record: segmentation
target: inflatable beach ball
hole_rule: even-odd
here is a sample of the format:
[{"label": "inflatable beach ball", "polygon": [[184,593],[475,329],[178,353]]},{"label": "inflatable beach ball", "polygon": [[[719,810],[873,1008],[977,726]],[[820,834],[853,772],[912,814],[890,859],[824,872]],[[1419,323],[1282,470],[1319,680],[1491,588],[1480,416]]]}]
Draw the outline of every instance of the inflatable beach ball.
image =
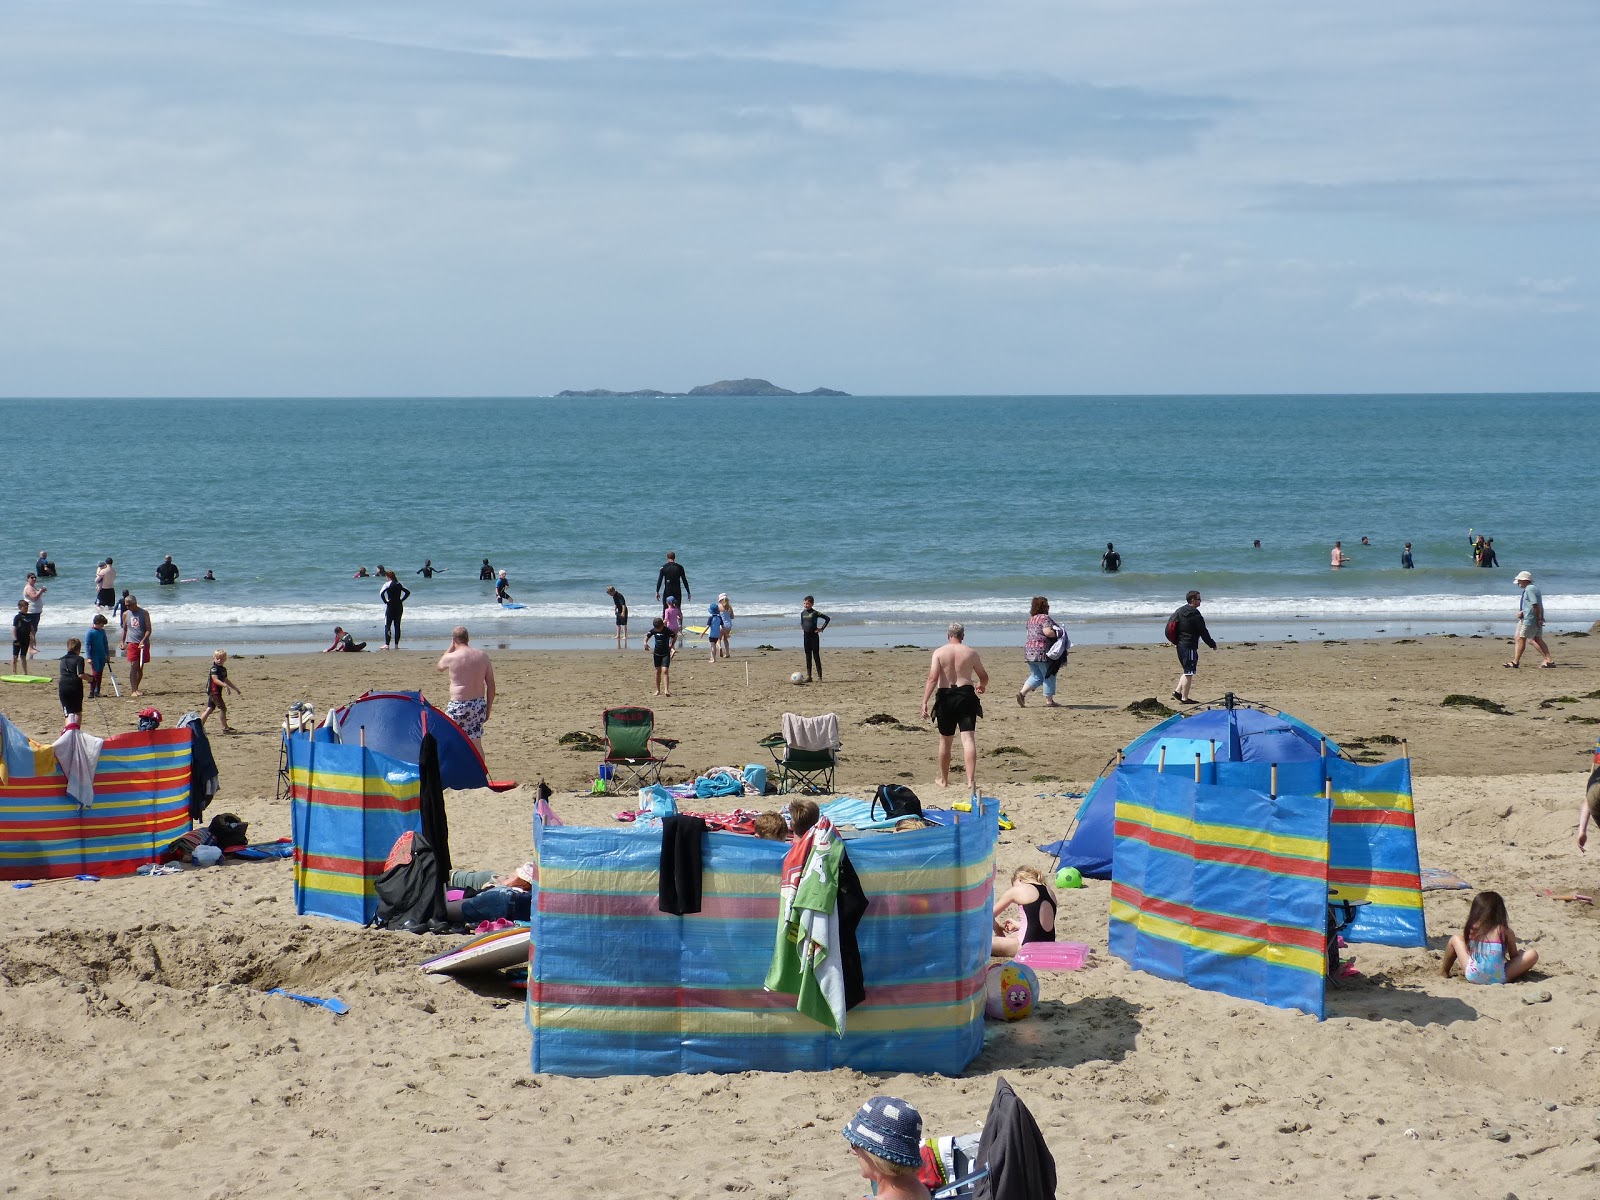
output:
[{"label": "inflatable beach ball", "polygon": [[1013,960],[994,964],[989,967],[986,980],[985,1015],[990,1019],[1012,1021],[1023,1019],[1031,1015],[1037,998],[1039,985],[1036,973],[1028,965]]}]

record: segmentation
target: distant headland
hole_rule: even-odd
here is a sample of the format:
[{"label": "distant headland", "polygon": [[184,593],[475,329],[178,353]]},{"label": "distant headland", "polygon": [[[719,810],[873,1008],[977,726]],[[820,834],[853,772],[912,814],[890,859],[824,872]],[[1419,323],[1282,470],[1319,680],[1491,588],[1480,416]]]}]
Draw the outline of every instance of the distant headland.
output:
[{"label": "distant headland", "polygon": [[795,396],[842,397],[850,396],[847,392],[821,387],[802,393],[779,387],[767,380],[755,377],[733,380],[722,380],[694,387],[686,392],[670,392],[653,389],[640,389],[629,391],[615,391],[604,389],[564,390],[556,394],[562,398],[645,398],[696,397],[791,397]]}]

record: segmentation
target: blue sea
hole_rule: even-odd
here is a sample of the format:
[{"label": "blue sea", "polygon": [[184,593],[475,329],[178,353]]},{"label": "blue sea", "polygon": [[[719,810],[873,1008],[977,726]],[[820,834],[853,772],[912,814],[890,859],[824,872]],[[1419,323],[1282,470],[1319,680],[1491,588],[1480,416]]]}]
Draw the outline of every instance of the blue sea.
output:
[{"label": "blue sea", "polygon": [[[656,570],[670,548],[689,571],[691,620],[725,590],[737,609],[735,649],[796,643],[799,599],[809,592],[832,618],[830,645],[934,644],[950,619],[964,621],[975,644],[1017,644],[1031,595],[1047,594],[1078,642],[1159,641],[1165,616],[1196,586],[1215,633],[1236,640],[1510,630],[1520,568],[1536,574],[1555,628],[1586,628],[1600,613],[1600,460],[1594,445],[1600,394],[1556,395],[1069,397],[884,397],[747,399],[156,399],[0,401],[8,462],[8,567],[18,592],[41,547],[57,562],[41,630],[65,638],[92,617],[94,565],[108,553],[155,619],[157,654],[321,648],[335,623],[382,644],[376,582],[350,578],[358,565],[395,567],[410,588],[406,640],[420,648],[465,621],[481,645],[603,647],[611,636],[609,583],[629,597],[636,631],[652,616]],[[507,570],[520,611],[502,610],[476,572],[482,557]],[[212,569],[218,580],[157,587],[152,572],[165,553],[191,578]],[[1494,537],[1501,568],[1478,570],[1468,554],[1469,529]],[[1098,570],[1107,540],[1124,556],[1120,575]],[[1335,538],[1354,560],[1342,572],[1328,569]],[[449,571],[428,581],[414,573],[427,557]],[[1404,541],[1413,542],[1416,570],[1398,565]]]}]

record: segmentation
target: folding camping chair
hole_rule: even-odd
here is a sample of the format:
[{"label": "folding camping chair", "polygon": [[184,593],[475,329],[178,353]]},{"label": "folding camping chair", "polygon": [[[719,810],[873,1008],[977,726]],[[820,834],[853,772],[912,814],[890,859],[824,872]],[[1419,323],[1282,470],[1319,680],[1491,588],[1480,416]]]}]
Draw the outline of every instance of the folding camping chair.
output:
[{"label": "folding camping chair", "polygon": [[[660,772],[670,753],[678,744],[676,740],[653,737],[654,717],[652,710],[640,707],[623,707],[605,710],[602,715],[606,746],[605,763],[612,766],[624,783],[640,788],[659,782]],[[650,750],[651,742],[663,746],[667,752],[657,757]]]},{"label": "folding camping chair", "polygon": [[759,744],[770,751],[777,767],[779,793],[786,793],[792,790],[822,794],[833,794],[835,771],[840,745],[837,715],[832,713],[813,718],[785,712],[782,719],[782,732],[762,740]]}]

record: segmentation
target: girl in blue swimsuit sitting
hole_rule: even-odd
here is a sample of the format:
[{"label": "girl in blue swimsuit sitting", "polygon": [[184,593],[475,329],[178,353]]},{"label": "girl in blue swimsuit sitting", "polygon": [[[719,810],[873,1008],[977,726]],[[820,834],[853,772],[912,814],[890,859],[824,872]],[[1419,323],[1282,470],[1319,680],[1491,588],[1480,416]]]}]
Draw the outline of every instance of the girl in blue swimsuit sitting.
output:
[{"label": "girl in blue swimsuit sitting", "polygon": [[1452,936],[1443,958],[1442,973],[1448,978],[1459,960],[1468,982],[1484,984],[1506,983],[1518,979],[1534,966],[1538,958],[1537,951],[1530,948],[1519,949],[1513,932],[1509,926],[1506,905],[1498,892],[1484,891],[1475,896],[1462,932]]}]

